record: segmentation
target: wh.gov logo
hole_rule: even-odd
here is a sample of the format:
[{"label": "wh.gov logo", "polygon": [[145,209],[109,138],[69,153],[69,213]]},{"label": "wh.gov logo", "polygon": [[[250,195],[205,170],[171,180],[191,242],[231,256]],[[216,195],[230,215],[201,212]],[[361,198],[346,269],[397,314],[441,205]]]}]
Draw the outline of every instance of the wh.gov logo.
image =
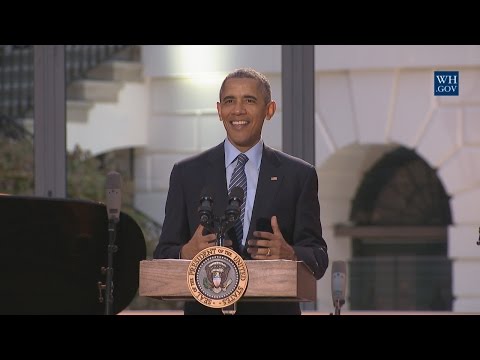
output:
[{"label": "wh.gov logo", "polygon": [[434,96],[459,96],[459,71],[434,71]]}]

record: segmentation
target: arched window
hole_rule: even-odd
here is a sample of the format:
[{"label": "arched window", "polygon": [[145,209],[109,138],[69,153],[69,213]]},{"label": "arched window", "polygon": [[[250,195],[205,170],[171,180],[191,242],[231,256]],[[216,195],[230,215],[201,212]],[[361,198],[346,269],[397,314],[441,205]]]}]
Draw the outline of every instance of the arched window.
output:
[{"label": "arched window", "polygon": [[350,309],[355,310],[450,310],[452,306],[451,273],[451,264],[447,256],[447,226],[452,223],[448,197],[434,170],[412,150],[401,147],[394,150],[384,156],[366,173],[353,201],[350,219],[355,225],[347,231],[352,238],[352,259],[350,263]]}]

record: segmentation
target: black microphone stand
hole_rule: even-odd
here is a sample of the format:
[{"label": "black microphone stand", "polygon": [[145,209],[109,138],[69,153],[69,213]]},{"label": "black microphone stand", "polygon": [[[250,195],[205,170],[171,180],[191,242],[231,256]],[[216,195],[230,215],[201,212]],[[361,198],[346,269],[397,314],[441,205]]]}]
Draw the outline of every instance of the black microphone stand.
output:
[{"label": "black microphone stand", "polygon": [[335,310],[335,311],[334,315],[340,315],[341,310],[341,306],[346,302],[343,300],[339,299],[334,302]]},{"label": "black microphone stand", "polygon": [[216,243],[217,246],[224,246],[225,240],[225,234],[228,229],[230,229],[233,224],[232,222],[228,221],[228,220],[224,215],[223,217],[217,218],[216,219],[215,223]]},{"label": "black microphone stand", "polygon": [[[236,220],[232,222],[233,218],[229,219],[224,216],[220,218],[219,222],[219,226],[217,234],[217,246],[224,246],[225,235],[226,231],[232,227]],[[235,315],[237,307],[235,302],[232,304],[222,308],[222,311],[223,315]]]},{"label": "black microphone stand", "polygon": [[[224,246],[225,240],[225,235],[226,231],[230,229],[234,224],[238,217],[226,216],[220,217],[215,217],[212,225],[207,226],[208,231],[214,231],[216,235],[216,246]],[[225,315],[234,315],[236,312],[236,303],[232,304],[222,308],[222,313]]]},{"label": "black microphone stand", "polygon": [[117,221],[114,219],[109,219],[108,227],[109,237],[108,252],[108,256],[106,272],[106,288],[105,315],[113,315],[113,289],[114,291],[113,276],[114,271],[113,266],[113,253],[117,252],[118,248],[115,244],[116,238],[116,229]]},{"label": "black microphone stand", "polygon": [[214,217],[211,222],[205,221],[206,222],[201,222],[207,230],[216,234],[216,246],[224,246],[225,240],[225,235],[228,230],[233,226],[238,217],[226,216],[220,217]]}]

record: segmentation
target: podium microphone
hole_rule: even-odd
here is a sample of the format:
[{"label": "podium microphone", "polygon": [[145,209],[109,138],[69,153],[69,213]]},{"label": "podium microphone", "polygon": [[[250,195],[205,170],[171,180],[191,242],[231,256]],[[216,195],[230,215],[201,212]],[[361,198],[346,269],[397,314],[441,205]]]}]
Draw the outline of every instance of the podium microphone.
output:
[{"label": "podium microphone", "polygon": [[116,225],[120,219],[121,197],[121,185],[122,183],[120,173],[112,171],[107,174],[106,183],[106,203],[108,219],[108,231],[109,235],[108,256],[106,272],[106,279],[105,290],[106,294],[105,305],[105,315],[113,315],[113,292],[114,288],[113,281],[113,255],[119,248],[115,245],[116,233]]},{"label": "podium microphone", "polygon": [[225,216],[228,222],[232,224],[240,217],[241,211],[241,206],[244,200],[244,190],[240,187],[237,186],[232,188],[230,192],[228,201],[228,205],[225,211]]},{"label": "podium microphone", "polygon": [[207,229],[211,230],[213,223],[214,218],[213,211],[213,191],[211,186],[205,186],[202,190],[200,200],[200,206],[198,207],[198,211],[200,218],[200,223]]},{"label": "podium microphone", "polygon": [[332,270],[331,287],[333,304],[335,308],[335,315],[340,315],[340,311],[341,307],[345,304],[346,276],[347,275],[346,262],[344,261],[334,261],[332,264]]},{"label": "podium microphone", "polygon": [[119,223],[119,219],[121,203],[121,177],[119,173],[114,171],[112,171],[107,174],[106,183],[106,203],[108,219],[115,223]]}]

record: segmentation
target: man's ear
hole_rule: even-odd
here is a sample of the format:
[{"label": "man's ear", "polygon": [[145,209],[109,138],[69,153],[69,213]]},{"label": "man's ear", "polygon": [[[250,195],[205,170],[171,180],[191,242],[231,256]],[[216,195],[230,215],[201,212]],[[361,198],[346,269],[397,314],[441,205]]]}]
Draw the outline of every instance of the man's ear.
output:
[{"label": "man's ear", "polygon": [[220,109],[221,111],[221,105],[218,101],[217,104],[217,111],[219,118],[220,121],[223,121],[220,114],[221,113]]},{"label": "man's ear", "polygon": [[270,120],[273,116],[275,113],[276,109],[276,105],[275,101],[272,100],[267,106],[266,119],[266,120]]}]

